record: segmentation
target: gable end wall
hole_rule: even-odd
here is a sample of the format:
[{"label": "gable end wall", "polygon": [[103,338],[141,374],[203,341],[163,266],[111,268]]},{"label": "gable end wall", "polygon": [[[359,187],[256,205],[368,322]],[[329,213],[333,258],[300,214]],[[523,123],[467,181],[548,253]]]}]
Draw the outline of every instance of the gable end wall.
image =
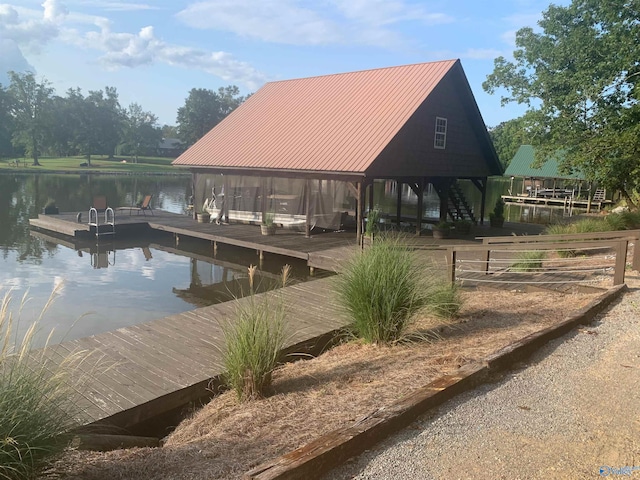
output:
[{"label": "gable end wall", "polygon": [[[485,129],[484,123],[473,128],[472,122],[480,123],[481,118],[473,114],[473,108],[463,102],[468,90],[460,73],[454,70],[445,77],[418,109],[367,170],[367,176],[380,178],[400,176],[411,177],[483,177],[493,175],[489,166],[491,159],[485,156],[487,148],[477,132],[479,128]],[[436,117],[447,118],[446,149],[434,149],[435,123]],[[473,99],[467,99],[473,104]]]}]

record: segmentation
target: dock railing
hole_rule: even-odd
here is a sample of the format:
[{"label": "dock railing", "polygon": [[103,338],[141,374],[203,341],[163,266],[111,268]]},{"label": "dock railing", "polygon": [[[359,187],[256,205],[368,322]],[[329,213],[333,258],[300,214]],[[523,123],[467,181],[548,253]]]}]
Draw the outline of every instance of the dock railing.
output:
[{"label": "dock railing", "polygon": [[[474,270],[476,282],[489,281],[478,278],[477,273],[491,274],[509,271],[509,265],[513,264],[515,257],[524,252],[544,252],[544,256],[553,251],[589,254],[605,251],[609,254],[599,258],[608,261],[603,265],[597,265],[592,256],[586,263],[582,258],[566,259],[557,259],[556,262],[575,260],[588,264],[580,269],[567,267],[563,270],[557,269],[553,272],[569,273],[592,272],[614,268],[613,284],[618,285],[624,283],[627,253],[630,243],[634,244],[632,264],[634,270],[640,270],[640,250],[637,246],[640,241],[640,230],[628,230],[630,231],[600,232],[579,234],[488,237],[480,237],[483,243],[479,245],[453,245],[446,247],[448,276],[452,282],[463,279],[457,274],[461,272],[458,263],[474,264],[482,267]],[[533,269],[535,273],[549,272],[551,269]],[[498,268],[494,270],[490,268],[492,261],[498,264]],[[460,259],[462,254],[471,255],[472,259]],[[494,255],[500,251],[505,258],[498,258]],[[608,263],[612,256],[616,257],[612,265]],[[533,283],[555,283],[551,282],[530,282]],[[561,283],[567,280],[560,280],[556,283]],[[471,270],[461,270],[466,273]]]}]

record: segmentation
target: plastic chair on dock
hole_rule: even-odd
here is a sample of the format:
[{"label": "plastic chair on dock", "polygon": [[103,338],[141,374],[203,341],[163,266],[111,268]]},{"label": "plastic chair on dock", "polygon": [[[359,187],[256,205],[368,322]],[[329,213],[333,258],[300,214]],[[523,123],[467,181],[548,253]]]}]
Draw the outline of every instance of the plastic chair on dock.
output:
[{"label": "plastic chair on dock", "polygon": [[142,202],[139,206],[123,207],[118,207],[117,211],[128,210],[131,216],[132,211],[137,211],[139,216],[141,211],[146,217],[146,211],[150,211],[153,216],[153,211],[151,207],[151,202],[153,195],[146,195]]}]

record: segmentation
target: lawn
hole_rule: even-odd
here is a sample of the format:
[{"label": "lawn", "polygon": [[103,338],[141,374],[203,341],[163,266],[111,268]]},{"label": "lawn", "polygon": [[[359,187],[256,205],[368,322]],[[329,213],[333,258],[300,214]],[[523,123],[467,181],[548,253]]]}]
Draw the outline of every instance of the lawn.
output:
[{"label": "lawn", "polygon": [[16,171],[43,172],[88,172],[115,173],[127,172],[136,173],[147,173],[166,172],[182,173],[186,171],[170,166],[174,158],[158,157],[139,157],[137,164],[132,157],[119,156],[111,160],[104,156],[92,156],[91,166],[80,166],[87,163],[85,156],[74,156],[70,157],[42,157],[38,160],[41,166],[32,166],[33,160],[29,158],[5,159],[0,159],[0,172]]}]

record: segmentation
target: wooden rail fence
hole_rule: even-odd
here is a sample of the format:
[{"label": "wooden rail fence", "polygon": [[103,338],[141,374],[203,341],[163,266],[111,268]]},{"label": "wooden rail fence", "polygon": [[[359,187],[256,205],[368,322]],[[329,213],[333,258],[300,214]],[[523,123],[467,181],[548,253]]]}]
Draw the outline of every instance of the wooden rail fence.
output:
[{"label": "wooden rail fence", "polygon": [[631,231],[602,232],[579,234],[488,237],[482,238],[482,245],[453,245],[446,248],[448,275],[452,283],[460,279],[457,275],[457,266],[462,254],[470,255],[481,260],[471,260],[484,265],[483,272],[486,276],[491,273],[489,267],[492,257],[492,253],[501,252],[509,254],[516,254],[528,251],[546,251],[571,250],[575,251],[604,250],[612,252],[615,256],[613,281],[613,285],[624,284],[626,261],[629,244],[633,243],[632,269],[640,270],[640,249],[636,248],[640,240],[640,229]]}]

